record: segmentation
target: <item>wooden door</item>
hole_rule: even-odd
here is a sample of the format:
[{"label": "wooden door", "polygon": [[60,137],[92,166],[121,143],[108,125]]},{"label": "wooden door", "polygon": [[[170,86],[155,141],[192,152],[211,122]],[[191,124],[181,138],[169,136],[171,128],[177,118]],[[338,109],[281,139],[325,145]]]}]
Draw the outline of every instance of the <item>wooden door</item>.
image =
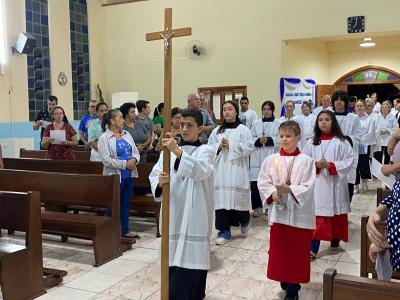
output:
[{"label": "wooden door", "polygon": [[331,95],[336,91],[336,87],[333,85],[317,85],[316,87],[317,103],[319,107],[321,104],[322,97],[325,95]]}]

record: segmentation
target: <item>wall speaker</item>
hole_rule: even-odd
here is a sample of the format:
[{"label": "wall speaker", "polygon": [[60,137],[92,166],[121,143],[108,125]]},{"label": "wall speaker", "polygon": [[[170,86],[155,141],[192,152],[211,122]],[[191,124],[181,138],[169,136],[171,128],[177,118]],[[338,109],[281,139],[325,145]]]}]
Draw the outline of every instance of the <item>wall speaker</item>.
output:
[{"label": "wall speaker", "polygon": [[28,33],[20,33],[20,34],[16,42],[14,47],[12,47],[12,50],[13,54],[17,53],[21,54],[25,54],[32,53],[33,50],[36,46],[36,40],[32,34]]}]

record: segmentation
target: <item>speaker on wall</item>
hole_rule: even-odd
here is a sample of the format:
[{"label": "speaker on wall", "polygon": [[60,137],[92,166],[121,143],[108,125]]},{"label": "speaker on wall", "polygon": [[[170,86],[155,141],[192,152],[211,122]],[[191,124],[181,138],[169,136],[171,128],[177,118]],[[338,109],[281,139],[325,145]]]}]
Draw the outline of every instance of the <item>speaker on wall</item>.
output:
[{"label": "speaker on wall", "polygon": [[14,47],[12,47],[12,51],[13,53],[26,54],[31,53],[36,46],[36,40],[32,34],[28,33],[20,33],[20,34],[16,42]]}]

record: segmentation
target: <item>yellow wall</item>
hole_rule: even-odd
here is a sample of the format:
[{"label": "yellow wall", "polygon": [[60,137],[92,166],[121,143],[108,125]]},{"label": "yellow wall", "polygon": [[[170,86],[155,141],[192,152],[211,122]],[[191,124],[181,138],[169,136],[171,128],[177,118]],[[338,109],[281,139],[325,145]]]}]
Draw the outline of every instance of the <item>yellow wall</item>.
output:
[{"label": "yellow wall", "polygon": [[[205,86],[247,85],[251,106],[258,107],[265,98],[279,100],[279,79],[282,75],[289,76],[287,66],[281,64],[282,40],[288,40],[343,35],[347,33],[347,16],[366,15],[368,32],[396,31],[400,29],[397,19],[397,13],[400,8],[400,1],[389,0],[384,3],[371,0],[347,1],[343,0],[333,1],[307,0],[300,1],[284,0],[277,1],[255,0],[204,0],[200,1],[188,0],[154,0],[103,8],[104,18],[103,28],[105,64],[105,79],[107,95],[115,91],[138,91],[141,98],[145,98],[156,104],[163,96],[162,80],[163,71],[161,42],[145,42],[144,33],[160,30],[163,26],[164,7],[173,7],[173,27],[191,26],[194,30],[191,37],[174,39],[173,68],[173,105],[185,105],[185,95],[199,87]],[[192,61],[185,58],[184,49],[186,43],[191,40],[200,40],[206,45],[209,52],[208,57],[202,61]],[[322,65],[315,73],[316,79],[329,80],[329,76]],[[326,60],[325,55],[319,55],[319,61]]]},{"label": "yellow wall", "polygon": [[[397,14],[400,9],[400,0],[387,0],[383,3],[374,0],[336,1],[304,0],[300,1],[286,0],[196,0],[154,0],[107,7],[101,7],[101,0],[88,0],[89,32],[92,98],[97,98],[96,83],[100,84],[108,101],[112,92],[121,91],[138,91],[141,98],[149,99],[154,107],[163,97],[163,63],[162,42],[145,42],[145,33],[163,29],[164,7],[173,7],[173,27],[192,26],[193,36],[174,39],[173,50],[173,105],[186,105],[186,95],[201,86],[247,85],[252,107],[259,107],[263,99],[269,98],[279,102],[279,77],[310,77],[324,83],[330,83],[348,71],[373,60],[375,65],[382,65],[399,71],[398,46],[370,49],[366,52],[357,48],[350,50],[337,49],[338,43],[313,40],[311,44],[292,40],[324,38],[346,34],[346,20],[349,15],[366,15],[368,32],[400,31]],[[72,103],[68,0],[49,0],[50,24],[50,44],[52,89],[71,117]],[[9,62],[4,76],[0,76],[0,122],[28,121],[28,101],[26,56],[8,54]],[[8,44],[13,45],[19,33],[25,31],[25,0],[6,0]],[[207,46],[208,56],[200,62],[187,59],[184,52],[185,46],[190,40],[200,40]],[[56,80],[60,71],[67,73],[68,83],[66,87],[59,86]],[[295,60],[296,56],[301,58],[300,63]]]}]

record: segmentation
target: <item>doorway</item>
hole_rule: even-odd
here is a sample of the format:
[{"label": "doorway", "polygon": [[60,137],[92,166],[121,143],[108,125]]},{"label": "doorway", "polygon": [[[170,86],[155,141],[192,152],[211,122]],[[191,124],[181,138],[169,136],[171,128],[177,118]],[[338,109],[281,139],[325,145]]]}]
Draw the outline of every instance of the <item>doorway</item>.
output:
[{"label": "doorway", "polygon": [[388,100],[392,101],[400,96],[399,95],[400,89],[394,84],[355,84],[353,85],[348,85],[347,89],[349,96],[355,96],[359,99],[364,99],[368,97],[373,93],[377,93],[379,102],[384,102],[382,101]]}]

